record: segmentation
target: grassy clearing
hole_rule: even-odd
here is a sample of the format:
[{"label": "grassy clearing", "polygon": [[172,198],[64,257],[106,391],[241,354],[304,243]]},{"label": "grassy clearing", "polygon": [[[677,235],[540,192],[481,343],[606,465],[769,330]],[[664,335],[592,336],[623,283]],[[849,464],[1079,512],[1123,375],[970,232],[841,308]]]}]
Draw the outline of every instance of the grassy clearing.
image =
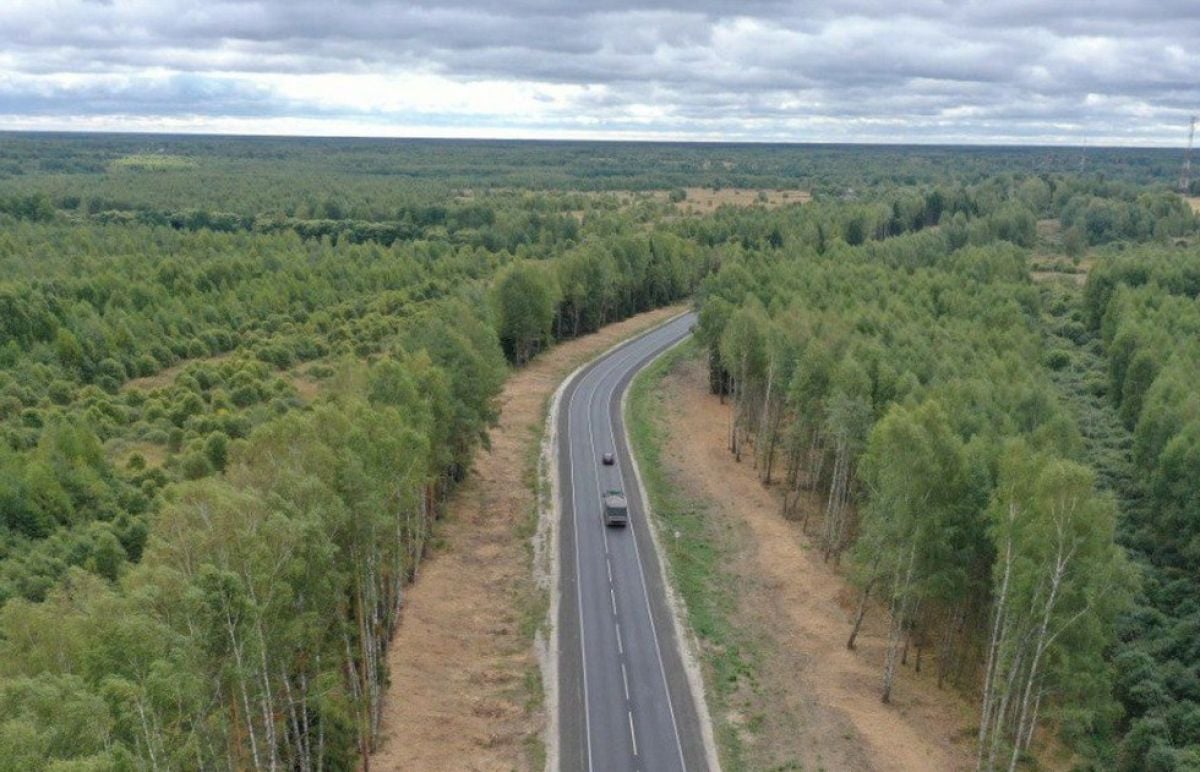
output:
[{"label": "grassy clearing", "polygon": [[736,629],[729,619],[736,599],[734,578],[723,570],[725,548],[719,537],[706,502],[687,496],[664,469],[662,456],[667,434],[661,382],[679,362],[695,354],[695,343],[690,341],[668,353],[637,376],[631,388],[627,426],[658,527],[666,554],[668,577],[687,605],[687,622],[700,643],[700,656],[714,730],[723,769],[732,770],[748,769],[743,737],[755,731],[755,719],[741,715],[739,695],[747,690],[758,691],[754,647],[747,634]]},{"label": "grassy clearing", "polygon": [[196,167],[196,162],[184,156],[161,154],[133,154],[113,161],[110,167],[114,170],[124,170],[157,172],[190,170]]},{"label": "grassy clearing", "polygon": [[200,364],[215,365],[236,355],[238,351],[232,351],[213,355],[186,359],[168,367],[162,369],[152,375],[138,377],[130,379],[121,385],[120,390],[123,393],[133,389],[137,389],[148,392],[173,385],[177,376],[190,366]]},{"label": "grassy clearing", "polygon": [[676,202],[676,208],[683,212],[695,214],[710,214],[722,206],[745,207],[758,205],[771,209],[793,204],[802,204],[811,201],[811,193],[796,189],[778,190],[735,188],[723,188],[719,189],[690,187],[685,189],[686,198]]},{"label": "grassy clearing", "polygon": [[109,441],[105,448],[111,461],[120,468],[130,468],[130,459],[135,456],[140,456],[145,468],[159,468],[164,465],[169,455],[168,448],[162,444],[146,441],[124,440]]},{"label": "grassy clearing", "polygon": [[1060,280],[1057,285],[1045,287],[1047,311],[1042,319],[1047,341],[1047,364],[1053,381],[1076,421],[1080,431],[1084,461],[1096,471],[1099,487],[1115,492],[1125,512],[1142,496],[1130,453],[1133,443],[1132,435],[1121,422],[1109,394],[1108,366],[1104,358],[1102,345],[1096,334],[1086,329],[1083,323],[1082,292],[1077,283]]}]

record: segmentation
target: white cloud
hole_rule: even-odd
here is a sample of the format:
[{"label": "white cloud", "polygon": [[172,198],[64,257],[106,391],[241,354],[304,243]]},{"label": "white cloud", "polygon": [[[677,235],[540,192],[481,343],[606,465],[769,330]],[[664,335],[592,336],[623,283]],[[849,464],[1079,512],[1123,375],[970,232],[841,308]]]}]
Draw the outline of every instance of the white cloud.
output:
[{"label": "white cloud", "polygon": [[829,3],[770,0],[538,0],[393,3],[376,0],[210,0],[10,0],[0,5],[0,128],[88,128],[388,135],[613,137],[766,140],[959,141],[1179,143],[1186,116],[1200,108],[1196,39],[1200,39],[1200,3],[1184,0],[1105,0],[1051,5],[1033,0],[993,0],[987,3],[934,0],[903,4],[871,0]]}]

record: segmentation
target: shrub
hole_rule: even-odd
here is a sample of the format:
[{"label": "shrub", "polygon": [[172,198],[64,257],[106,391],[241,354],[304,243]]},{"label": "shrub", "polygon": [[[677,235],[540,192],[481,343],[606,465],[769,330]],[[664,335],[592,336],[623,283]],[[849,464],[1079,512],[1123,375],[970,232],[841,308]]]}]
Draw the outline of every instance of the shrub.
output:
[{"label": "shrub", "polygon": [[1081,322],[1073,320],[1062,326],[1061,334],[1076,344],[1081,345],[1087,341],[1089,333],[1085,327]]},{"label": "shrub", "polygon": [[8,395],[4,395],[0,397],[0,419],[8,418],[16,415],[22,410],[22,404],[20,400],[14,396]]},{"label": "shrub", "polygon": [[167,367],[175,363],[177,358],[173,351],[167,347],[161,344],[155,344],[151,349],[151,353],[159,365],[149,372],[145,373],[148,376],[159,369]]},{"label": "shrub", "polygon": [[143,415],[146,420],[153,423],[162,421],[167,415],[165,408],[159,399],[155,398],[148,399],[143,408]]},{"label": "shrub", "polygon": [[260,349],[256,353],[256,357],[261,360],[271,364],[280,369],[286,368],[292,365],[294,360],[292,352],[282,345],[275,343],[266,346]]},{"label": "shrub", "polygon": [[227,464],[229,437],[222,432],[217,431],[210,434],[206,440],[204,446],[204,453],[214,470],[223,472]]},{"label": "shrub", "polygon": [[186,351],[188,358],[200,358],[208,355],[209,351],[204,342],[196,338],[194,338],[188,341]]},{"label": "shrub", "polygon": [[137,376],[142,377],[153,375],[159,368],[159,362],[153,357],[148,354],[142,354],[135,360],[133,368]]},{"label": "shrub", "polygon": [[199,396],[193,392],[189,392],[173,406],[170,415],[171,421],[177,426],[181,426],[186,422],[189,417],[202,413],[205,407],[203,402]]},{"label": "shrub", "polygon": [[249,384],[236,387],[230,396],[234,405],[244,408],[249,406],[257,402],[261,399],[261,392],[257,385]]},{"label": "shrub", "polygon": [[192,451],[183,456],[179,465],[180,471],[184,478],[190,480],[195,480],[212,474],[213,470],[211,463],[204,453],[200,451]]},{"label": "shrub", "polygon": [[249,435],[252,428],[249,418],[241,414],[230,414],[223,417],[221,422],[223,430],[227,435],[233,438],[244,438]]},{"label": "shrub", "polygon": [[100,375],[95,380],[95,384],[109,394],[116,394],[120,388],[120,381],[107,375]]},{"label": "shrub", "polygon": [[48,386],[47,393],[52,402],[58,405],[65,405],[69,404],[73,396],[75,390],[73,385],[69,382],[64,380],[55,380]]},{"label": "shrub", "polygon": [[122,383],[127,377],[127,373],[124,365],[113,358],[109,357],[104,359],[99,362],[96,369],[99,376],[106,376]]}]

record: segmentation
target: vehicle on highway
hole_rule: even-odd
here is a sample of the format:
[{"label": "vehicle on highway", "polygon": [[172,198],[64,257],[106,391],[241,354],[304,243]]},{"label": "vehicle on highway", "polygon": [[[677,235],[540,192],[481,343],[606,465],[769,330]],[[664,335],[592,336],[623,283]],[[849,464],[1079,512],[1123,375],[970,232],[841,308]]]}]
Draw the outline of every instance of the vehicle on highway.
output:
[{"label": "vehicle on highway", "polygon": [[613,452],[606,452],[602,454],[602,463],[609,466],[613,465],[615,461],[615,457]]},{"label": "vehicle on highway", "polygon": [[618,525],[623,526],[628,523],[628,505],[622,491],[614,489],[606,491],[602,500],[602,513],[604,524],[608,526]]}]

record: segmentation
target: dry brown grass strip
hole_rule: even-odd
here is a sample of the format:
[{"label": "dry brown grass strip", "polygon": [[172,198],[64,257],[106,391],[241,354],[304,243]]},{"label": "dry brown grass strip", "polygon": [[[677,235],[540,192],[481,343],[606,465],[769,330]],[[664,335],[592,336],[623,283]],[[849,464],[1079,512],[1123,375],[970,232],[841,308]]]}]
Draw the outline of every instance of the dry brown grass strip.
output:
[{"label": "dry brown grass strip", "polygon": [[471,475],[454,494],[435,535],[440,548],[422,565],[418,581],[408,590],[403,617],[389,653],[391,684],[384,708],[381,747],[371,760],[372,768],[386,770],[524,770],[538,767],[537,742],[547,719],[526,682],[538,669],[529,633],[522,629],[522,605],[534,590],[527,540],[520,534],[535,505],[535,495],[525,471],[540,442],[546,401],[571,370],[623,339],[681,312],[682,306],[645,313],[588,336],[558,345],[509,378],[500,400],[502,408],[499,425],[491,432],[491,450],[478,453]]}]

